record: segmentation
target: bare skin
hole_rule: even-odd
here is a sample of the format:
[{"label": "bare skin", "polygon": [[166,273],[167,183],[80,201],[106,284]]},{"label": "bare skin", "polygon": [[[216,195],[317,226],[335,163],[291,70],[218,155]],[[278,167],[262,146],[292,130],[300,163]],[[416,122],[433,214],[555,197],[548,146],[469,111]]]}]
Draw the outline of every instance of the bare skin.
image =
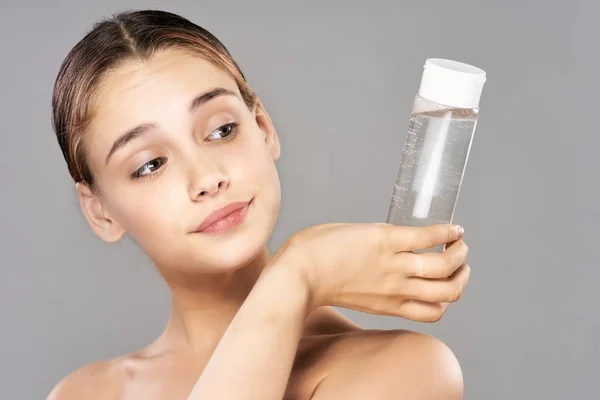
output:
[{"label": "bare skin", "polygon": [[[283,399],[364,399],[373,396],[383,399],[462,399],[462,378],[459,365],[452,353],[444,344],[434,338],[408,331],[374,331],[357,329],[354,325],[336,317],[324,316],[325,325],[332,327],[337,325],[339,333],[307,336],[301,339],[293,369]],[[49,399],[145,399],[151,400],[185,399],[201,374],[209,355],[200,356],[182,352],[178,355],[167,355],[154,359],[145,357],[142,351],[111,360],[90,364],[74,372],[57,386]]]},{"label": "bare skin", "polygon": [[[113,243],[128,234],[144,248],[173,292],[171,318],[163,334],[153,344],[132,354],[82,367],[61,381],[48,396],[50,400],[93,399],[338,399],[458,399],[462,398],[462,375],[453,353],[437,339],[412,332],[364,330],[331,307],[336,306],[430,323],[439,320],[450,302],[457,301],[468,279],[467,252],[460,232],[449,226],[408,229],[374,224],[354,225],[334,224],[305,230],[296,235],[271,258],[265,246],[278,217],[280,198],[279,182],[274,162],[280,155],[279,138],[260,101],[251,111],[243,104],[234,80],[206,61],[177,51],[162,51],[148,61],[127,63],[106,77],[94,103],[94,117],[86,132],[85,148],[100,191],[94,193],[84,184],[77,185],[81,208],[92,230],[102,239]],[[244,221],[225,233],[207,234],[194,231],[211,211],[233,201],[251,201]],[[109,156],[113,143],[127,130],[150,122],[154,126]],[[447,254],[416,255],[410,251],[449,243]],[[191,99],[220,87],[221,94],[190,110]],[[222,126],[234,122],[238,132],[232,140],[224,137],[231,132]],[[136,170],[149,179],[131,178]]]},{"label": "bare skin", "polygon": [[[86,366],[74,372],[57,386],[49,399],[186,399],[210,357],[211,353],[207,351],[199,354],[188,347],[158,355],[152,354],[154,345],[147,348],[110,360],[97,362]],[[312,313],[307,321],[305,329],[306,334],[299,343],[298,356],[291,378],[286,399],[310,399],[314,389],[321,379],[326,363],[322,353],[348,333],[361,330],[361,328],[331,308],[322,308]],[[356,345],[361,344],[356,339]]]}]

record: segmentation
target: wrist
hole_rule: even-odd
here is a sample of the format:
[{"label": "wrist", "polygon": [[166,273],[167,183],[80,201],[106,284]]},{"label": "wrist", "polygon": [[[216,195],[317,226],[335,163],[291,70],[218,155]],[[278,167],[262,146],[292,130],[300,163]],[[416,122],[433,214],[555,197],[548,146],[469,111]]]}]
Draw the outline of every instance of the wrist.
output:
[{"label": "wrist", "polygon": [[307,316],[320,305],[315,304],[314,295],[308,280],[289,258],[276,255],[264,269],[260,279],[265,281],[277,291],[279,299],[284,303],[298,308]]}]

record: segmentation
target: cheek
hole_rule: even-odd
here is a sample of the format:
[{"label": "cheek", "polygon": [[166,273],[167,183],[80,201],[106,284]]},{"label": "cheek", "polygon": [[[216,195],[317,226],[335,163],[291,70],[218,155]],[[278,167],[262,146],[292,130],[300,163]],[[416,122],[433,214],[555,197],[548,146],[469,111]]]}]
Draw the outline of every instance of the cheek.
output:
[{"label": "cheek", "polygon": [[122,193],[129,191],[123,190],[114,197],[118,199],[114,207],[114,211],[111,212],[126,231],[138,241],[142,243],[152,240],[163,240],[164,237],[172,236],[173,232],[177,229],[177,223],[182,218],[176,213],[183,208],[181,195],[177,196],[177,191],[158,185],[150,190],[136,191],[132,190],[128,193]]},{"label": "cheek", "polygon": [[255,132],[250,132],[245,140],[237,146],[232,146],[224,159],[228,169],[230,177],[234,183],[250,186],[260,187],[264,189],[273,189],[278,190],[279,186],[279,180],[272,155],[267,145],[262,139],[262,134],[259,130]]}]

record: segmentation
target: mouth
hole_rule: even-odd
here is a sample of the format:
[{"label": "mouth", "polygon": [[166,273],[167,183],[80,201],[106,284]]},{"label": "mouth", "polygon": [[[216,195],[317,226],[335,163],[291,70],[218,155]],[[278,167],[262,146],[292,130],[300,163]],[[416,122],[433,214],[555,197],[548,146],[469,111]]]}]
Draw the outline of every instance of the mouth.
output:
[{"label": "mouth", "polygon": [[245,219],[249,207],[253,200],[253,199],[248,202],[236,202],[228,204],[225,206],[214,211],[193,231],[194,233],[215,234],[224,233],[229,231],[240,225]]}]

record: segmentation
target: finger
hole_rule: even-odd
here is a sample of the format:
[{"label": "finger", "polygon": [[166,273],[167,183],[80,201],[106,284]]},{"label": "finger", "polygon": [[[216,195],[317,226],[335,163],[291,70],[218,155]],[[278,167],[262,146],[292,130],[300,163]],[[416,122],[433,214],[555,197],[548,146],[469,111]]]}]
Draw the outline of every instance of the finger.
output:
[{"label": "finger", "polygon": [[403,295],[411,299],[427,302],[443,302],[450,303],[458,301],[462,295],[463,291],[469,280],[471,271],[470,267],[464,263],[450,278],[442,279],[427,279],[416,277],[410,278],[405,282],[406,286],[406,290]]},{"label": "finger", "polygon": [[448,306],[447,304],[426,302],[415,300],[408,300],[401,304],[398,310],[398,315],[406,319],[417,322],[433,323],[439,321],[444,314]]},{"label": "finger", "polygon": [[411,276],[433,279],[447,278],[466,262],[468,254],[468,247],[463,240],[457,240],[449,245],[446,250],[440,253],[402,253],[396,256],[402,260],[401,265],[409,265],[407,273]]},{"label": "finger", "polygon": [[395,252],[403,252],[428,249],[441,245],[453,242],[462,238],[464,234],[464,229],[460,226],[447,224],[422,227],[393,226],[388,224],[387,226],[390,243]]}]

